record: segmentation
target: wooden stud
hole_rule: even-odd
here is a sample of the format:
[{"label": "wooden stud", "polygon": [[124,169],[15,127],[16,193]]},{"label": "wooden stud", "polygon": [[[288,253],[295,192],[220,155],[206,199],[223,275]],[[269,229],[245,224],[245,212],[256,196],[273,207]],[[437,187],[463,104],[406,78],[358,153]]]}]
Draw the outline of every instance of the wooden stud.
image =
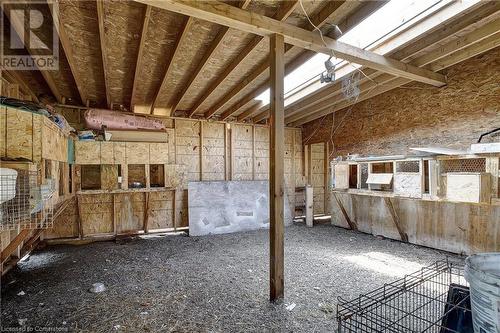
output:
[{"label": "wooden stud", "polygon": [[408,237],[406,233],[404,231],[399,218],[394,208],[391,198],[387,197],[384,197],[384,202],[385,202],[392,219],[393,223],[394,223],[403,242],[408,242]]},{"label": "wooden stud", "polygon": [[284,132],[285,130],[284,121],[284,35],[274,34],[270,38],[270,75],[271,87],[270,108],[271,112],[270,125],[270,194],[269,198],[270,202],[270,301],[276,301],[281,300],[284,296],[284,182]]},{"label": "wooden stud", "polygon": [[117,233],[117,217],[118,219],[116,208],[116,194],[114,193],[112,193],[113,207],[113,233],[116,237]]},{"label": "wooden stud", "polygon": [[200,181],[203,181],[203,169],[204,151],[204,137],[203,139],[204,133],[203,129],[204,125],[204,121],[200,121],[200,157],[199,155],[200,161]]},{"label": "wooden stud", "polygon": [[149,200],[149,196],[150,198],[149,192],[145,192],[145,197],[144,216],[144,231],[145,233],[149,233],[149,206],[150,208]]},{"label": "wooden stud", "polygon": [[78,216],[78,229],[79,239],[83,239],[83,233],[82,214],[82,210],[79,198],[79,195],[76,195],[76,199]]}]

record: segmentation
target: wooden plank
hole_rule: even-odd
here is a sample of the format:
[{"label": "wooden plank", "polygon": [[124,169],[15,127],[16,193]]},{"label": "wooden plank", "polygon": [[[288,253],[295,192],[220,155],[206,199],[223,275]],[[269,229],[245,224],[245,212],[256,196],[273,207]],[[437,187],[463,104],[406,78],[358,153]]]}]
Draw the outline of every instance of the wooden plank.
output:
[{"label": "wooden plank", "polygon": [[30,229],[23,229],[7,246],[1,253],[0,256],[0,263],[2,263],[11,256],[21,243],[23,241],[30,235],[31,231]]},{"label": "wooden plank", "polygon": [[[83,87],[83,81],[79,74],[78,69],[78,64],[76,64],[72,46],[65,29],[63,25],[60,20],[58,10],[55,10],[54,5],[53,5],[48,7],[50,8],[56,30],[59,36],[60,41],[70,68],[74,80],[81,99],[82,104],[88,102],[88,97]],[[50,3],[54,4],[56,0],[49,0]],[[62,97],[60,102],[62,102]]]},{"label": "wooden plank", "polygon": [[352,230],[358,230],[356,223],[356,222],[351,220],[347,212],[342,203],[335,192],[332,192],[332,194],[341,211],[342,215],[349,226]]},{"label": "wooden plank", "polygon": [[149,214],[150,214],[149,210],[150,204],[149,202],[150,196],[148,192],[145,192],[145,199],[144,218],[144,231],[145,233],[149,233]]},{"label": "wooden plank", "polygon": [[384,197],[384,201],[392,219],[393,223],[394,223],[403,242],[408,242],[408,237],[406,233],[405,233],[401,224],[401,222],[394,208],[391,198],[387,197]]},{"label": "wooden plank", "polygon": [[152,8],[151,6],[146,6],[141,35],[141,38],[138,51],[135,69],[134,74],[134,78],[131,97],[130,106],[130,110],[134,110],[136,96],[138,81],[139,74],[142,67],[142,63],[143,55],[145,50],[145,46],[146,38],[150,20]]},{"label": "wooden plank", "polygon": [[[171,114],[174,114],[177,108],[189,89],[196,80],[207,64],[210,59],[218,49],[219,49],[229,30],[229,27],[221,27],[217,35],[208,48],[205,52],[202,58],[194,72],[189,75],[189,79],[186,85],[184,86],[179,94],[177,94],[177,97],[172,106]],[[245,0],[240,2],[239,8],[245,9],[249,4],[251,0]]]},{"label": "wooden plank", "polygon": [[163,89],[167,83],[167,80],[173,69],[173,65],[174,61],[180,50],[180,46],[184,43],[187,37],[189,30],[193,23],[193,17],[188,17],[181,28],[181,31],[177,39],[174,47],[174,51],[168,63],[161,83],[152,101],[150,113],[154,115],[154,108],[155,110],[157,100],[160,93]]},{"label": "wooden plank", "polygon": [[109,82],[108,73],[107,71],[109,67],[107,63],[107,49],[105,43],[105,7],[104,0],[97,0],[96,4],[97,6],[97,15],[99,28],[100,46],[101,48],[102,64],[104,76],[104,82],[106,97],[106,102],[108,109],[111,109],[110,89]]},{"label": "wooden plank", "polygon": [[215,1],[205,2],[188,2],[172,0],[159,1],[155,0],[135,0],[140,2],[182,14],[187,15],[258,35],[267,36],[271,34],[283,33],[286,43],[294,45],[317,52],[331,55],[333,51],[337,57],[349,61],[394,75],[440,87],[447,83],[444,75],[437,73],[405,63],[326,37],[321,38],[319,34],[267,17]]},{"label": "wooden plank", "polygon": [[284,39],[283,35],[273,34],[270,38],[270,83],[271,81],[270,106],[271,115],[270,124],[270,154],[271,158],[270,163],[270,301],[276,301],[284,297],[284,186],[284,133],[285,129],[284,122]]}]

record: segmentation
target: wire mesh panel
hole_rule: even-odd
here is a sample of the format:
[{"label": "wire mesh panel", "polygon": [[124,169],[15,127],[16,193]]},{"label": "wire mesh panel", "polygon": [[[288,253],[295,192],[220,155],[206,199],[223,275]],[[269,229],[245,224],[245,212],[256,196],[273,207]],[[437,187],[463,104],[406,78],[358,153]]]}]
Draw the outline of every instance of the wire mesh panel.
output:
[{"label": "wire mesh panel", "polygon": [[54,191],[52,184],[38,186],[37,179],[38,175],[36,171],[5,169],[0,174],[0,231],[7,230],[28,229],[51,228],[53,223],[53,207],[52,198]]},{"label": "wire mesh panel", "polygon": [[418,161],[397,161],[396,164],[396,172],[401,173],[406,172],[415,173],[419,173],[420,171],[420,162]]},{"label": "wire mesh panel", "polygon": [[486,172],[486,158],[472,158],[470,159],[457,159],[445,160],[441,161],[441,173],[458,172]]},{"label": "wire mesh panel", "polygon": [[[414,332],[457,333],[464,331],[454,326],[459,322],[456,317],[470,319],[470,325],[472,329],[470,306],[470,298],[466,281],[463,277],[463,266],[446,262],[439,262],[416,273],[408,275],[401,279],[387,284],[382,287],[351,301],[347,301],[339,297],[337,316],[339,332],[385,332],[389,333]],[[461,320],[462,324],[468,320]]]}]

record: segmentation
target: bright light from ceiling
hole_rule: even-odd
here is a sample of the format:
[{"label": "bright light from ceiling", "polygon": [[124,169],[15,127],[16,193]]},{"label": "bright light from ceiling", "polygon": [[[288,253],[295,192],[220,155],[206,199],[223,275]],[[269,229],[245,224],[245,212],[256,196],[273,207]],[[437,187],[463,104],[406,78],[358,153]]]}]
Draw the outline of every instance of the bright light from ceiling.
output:
[{"label": "bright light from ceiling", "polygon": [[[342,42],[362,48],[369,49],[381,44],[387,39],[397,32],[423,18],[433,13],[438,9],[443,7],[453,0],[391,0],[349,31],[342,35],[338,40]],[[319,83],[319,77],[321,73],[325,71],[324,62],[330,57],[325,54],[318,53],[285,77],[284,83],[285,97],[285,105],[289,105],[299,98],[286,99],[290,96],[302,90],[309,94],[325,85]],[[270,90],[268,89],[255,99],[262,101],[266,106],[269,102],[270,94]],[[346,75],[353,71],[358,65],[353,64],[348,70],[344,70],[340,76]],[[338,67],[345,62],[339,59],[336,63]],[[400,45],[394,45],[391,49],[398,47]],[[471,5],[477,1],[471,0]],[[318,81],[318,84],[310,85]],[[422,33],[428,30],[422,30]]]}]

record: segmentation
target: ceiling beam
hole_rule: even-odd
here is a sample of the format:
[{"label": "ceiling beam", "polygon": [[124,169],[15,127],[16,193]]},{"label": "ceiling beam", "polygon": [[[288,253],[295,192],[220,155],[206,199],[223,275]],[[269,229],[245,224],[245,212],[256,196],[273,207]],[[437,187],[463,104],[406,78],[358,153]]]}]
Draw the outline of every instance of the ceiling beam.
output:
[{"label": "ceiling beam", "polygon": [[[494,48],[500,46],[500,28],[495,34],[491,34],[486,38],[482,38],[481,34],[477,35],[477,31],[482,31],[487,35],[488,28],[483,29],[479,28],[458,39],[468,40],[471,42],[464,48],[462,43],[455,40],[449,42],[437,49],[441,52],[436,52],[433,59],[427,59],[427,53],[415,59],[412,63],[420,63],[424,66],[433,70],[441,70]],[[306,109],[303,113],[299,114],[299,120],[295,120],[296,117],[292,118],[288,117],[286,120],[287,123],[291,122],[293,126],[299,126],[308,122],[316,119],[325,115],[339,110],[353,104],[345,101],[331,107],[331,105],[315,112],[311,112]],[[379,84],[374,90],[380,93],[388,91],[384,86],[392,86],[392,84]],[[498,25],[498,20],[485,25],[484,27]],[[450,49],[454,44],[456,52],[450,52]],[[411,80],[397,85],[398,87],[412,81]],[[440,54],[448,54],[443,58]],[[372,93],[369,97],[373,97]],[[361,100],[357,100],[356,104]]]},{"label": "ceiling beam", "polygon": [[143,62],[143,56],[145,47],[145,43],[148,29],[151,15],[152,7],[150,6],[146,6],[143,23],[140,42],[137,56],[136,60],[136,64],[134,74],[134,78],[132,91],[130,105],[130,110],[134,112],[134,107],[136,98],[137,86],[139,84],[138,79]]},{"label": "ceiling beam", "polygon": [[59,15],[58,3],[53,0],[48,0],[49,6],[58,35],[60,41],[71,71],[76,86],[83,106],[87,103],[88,99],[87,95],[83,87],[83,84],[80,75],[79,76],[77,65],[74,60],[73,50],[63,24],[61,22]]},{"label": "ceiling beam", "polygon": [[[350,30],[365,18],[389,1],[370,1],[362,3],[358,3],[355,1],[348,1],[344,2],[340,1],[328,1],[326,5],[316,14],[311,17],[311,20],[316,26],[321,27],[325,23],[327,19],[333,23],[341,26],[340,30],[344,33]],[[292,64],[287,65],[287,74],[301,65],[315,54],[313,51],[305,50],[296,58],[304,57],[303,61],[298,63],[288,71],[289,67]],[[258,117],[264,119],[269,115],[268,108],[262,108],[261,112]],[[243,99],[243,101],[257,92],[256,90],[260,91],[259,87],[253,92],[246,95]],[[226,112],[236,111],[235,108],[239,106],[240,102],[238,102],[235,106]],[[252,76],[254,76],[258,71],[252,71]],[[252,115],[244,113],[249,117]]]},{"label": "ceiling beam", "polygon": [[[177,94],[175,101],[172,103],[171,114],[174,114],[185,95],[192,85],[197,79],[199,75],[203,70],[208,63],[209,60],[214,54],[221,46],[222,42],[225,38],[229,30],[229,27],[222,26],[217,35],[206,52],[204,53],[203,57],[194,71],[191,75],[186,85],[184,86],[179,94]],[[247,8],[251,0],[245,0],[240,3],[239,7],[243,9]]]},{"label": "ceiling beam", "polygon": [[109,80],[107,71],[109,67],[107,59],[107,51],[105,43],[105,37],[106,33],[105,28],[105,15],[104,0],[97,0],[96,3],[97,9],[97,13],[99,29],[99,34],[101,50],[102,59],[103,75],[106,97],[106,104],[109,110],[111,108],[110,89],[109,84]]},{"label": "ceiling beam", "polygon": [[241,113],[241,114],[237,116],[237,121],[240,122],[241,122],[250,117],[254,114],[258,112],[263,106],[263,102],[261,101],[259,101],[259,102],[249,108],[245,111]]},{"label": "ceiling beam", "polygon": [[[269,81],[267,81],[246,95],[239,101],[234,105],[224,112],[221,116],[221,120],[225,120],[235,113],[241,108],[253,100],[269,88]],[[257,70],[253,70],[251,75],[247,78],[240,82],[228,95],[234,95],[243,89],[242,85],[246,85],[255,79],[254,73],[263,72],[269,68],[269,62],[266,58],[258,67]],[[287,75],[301,65],[311,57],[311,54],[308,52],[303,52],[294,59],[288,64],[286,66],[285,75]],[[285,47],[285,55],[287,51]]]},{"label": "ceiling beam", "polygon": [[[483,20],[496,16],[500,10],[500,2],[486,2],[470,8],[464,11],[462,4],[458,3],[453,5],[455,7],[445,7],[443,15],[450,18],[443,22],[441,14],[426,19],[421,23],[433,26],[426,34],[418,36],[409,45],[389,53],[390,56],[396,59],[404,61],[409,59],[428,47],[435,45],[444,39],[474,24],[477,24]],[[286,116],[289,117],[307,108],[308,110],[315,109],[321,105],[326,106],[330,98],[339,93],[339,85],[335,83],[318,90],[313,93],[306,96],[290,105],[286,109]],[[269,112],[267,108],[264,111],[253,118],[253,122],[260,122],[269,116]],[[369,69],[363,69],[364,73],[369,77],[374,78],[382,73]],[[440,70],[437,68],[428,68],[434,71]],[[413,27],[418,30],[420,25]],[[435,21],[439,19],[440,25]],[[379,47],[383,48],[383,44]]]},{"label": "ceiling beam", "polygon": [[[9,20],[11,25],[14,29],[22,42],[26,50],[31,54],[31,50],[26,44],[25,38],[23,38],[24,34],[24,22],[16,15],[14,11],[8,10],[4,10],[5,13]],[[58,89],[53,78],[48,70],[43,70],[38,67],[36,62],[34,62],[47,84],[50,90],[56,99],[58,103],[62,103],[63,98]],[[8,6],[6,3],[4,6]]]},{"label": "ceiling beam", "polygon": [[180,50],[181,46],[184,42],[188,34],[188,32],[194,21],[194,17],[188,17],[184,22],[181,28],[180,34],[179,34],[174,47],[174,51],[168,62],[166,66],[165,73],[163,77],[162,81],[158,89],[152,102],[151,107],[150,114],[154,114],[154,110],[156,106],[157,100],[160,93],[166,84],[169,76],[173,68],[173,62]]},{"label": "ceiling beam", "polygon": [[[254,81],[269,68],[269,62],[267,58],[254,69],[252,71],[250,75],[242,80],[230,91],[217,101],[215,105],[210,108],[210,111],[205,114],[205,117],[208,118],[215,114],[241,91],[244,89]],[[346,2],[340,1],[328,1],[324,8],[312,17],[311,20],[316,27],[321,27],[331,15],[341,7],[343,6],[351,8],[353,3],[346,4]],[[226,119],[251,100],[259,95],[268,88],[268,82],[265,84],[260,86],[252,92],[248,94],[240,101],[221,115],[222,120]],[[295,69],[316,53],[309,51],[305,51],[303,54],[303,62],[296,62]],[[285,54],[291,51],[295,47],[291,46],[285,47]],[[311,26],[310,29],[312,30],[315,28]],[[308,21],[307,25],[310,25]]]},{"label": "ceiling beam", "polygon": [[261,15],[234,7],[217,1],[204,2],[198,1],[164,0],[135,0],[140,2],[149,4],[161,8],[193,17],[263,36],[267,36],[274,33],[283,34],[286,43],[314,51],[326,54],[334,53],[336,57],[394,75],[440,87],[446,84],[445,77],[441,74],[437,73],[392,59],[345,43],[339,42],[326,36],[322,39],[319,34]]},{"label": "ceiling beam", "polygon": [[[191,109],[188,115],[191,117],[198,112],[201,106],[207,99],[225,80],[235,69],[241,62],[245,60],[258,44],[262,41],[263,37],[261,36],[255,36],[231,62],[212,84],[211,82],[208,88],[202,95],[202,97],[197,100]],[[284,20],[292,13],[299,1],[295,0],[293,1],[285,1],[283,7],[280,7],[274,17],[280,21]],[[210,118],[215,112],[208,110],[205,115],[206,118]]]}]

